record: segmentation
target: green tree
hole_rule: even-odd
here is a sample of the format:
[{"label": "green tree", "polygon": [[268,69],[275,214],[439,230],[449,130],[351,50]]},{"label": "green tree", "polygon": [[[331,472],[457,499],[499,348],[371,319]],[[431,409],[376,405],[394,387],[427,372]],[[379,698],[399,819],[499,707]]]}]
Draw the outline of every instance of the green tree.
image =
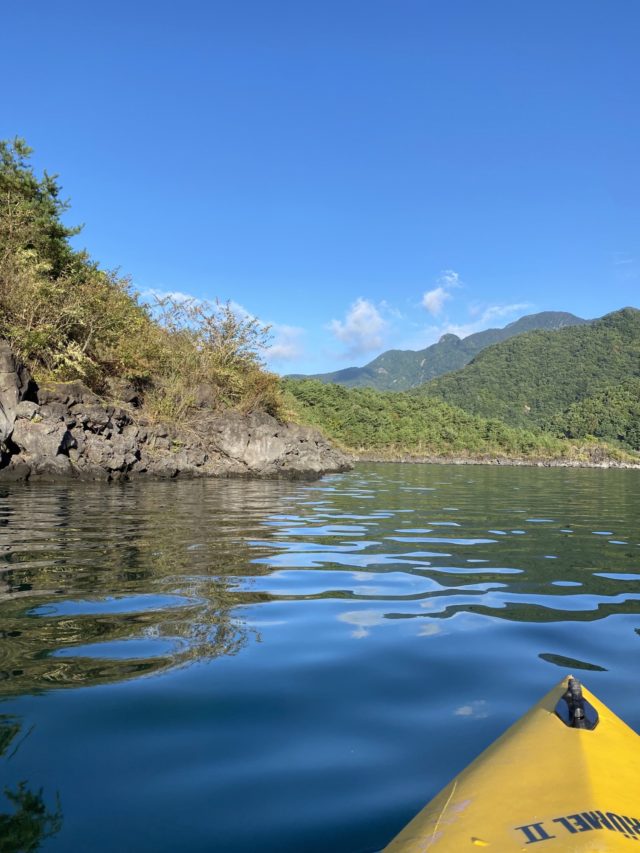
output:
[{"label": "green tree", "polygon": [[84,251],[76,250],[70,241],[81,229],[66,226],[61,218],[70,206],[62,198],[56,175],[36,176],[29,162],[32,151],[22,139],[0,142],[0,336],[8,339],[30,367],[37,380],[81,380],[99,393],[108,394],[112,378],[127,379],[146,392],[149,416],[175,419],[193,416],[199,386],[210,385],[219,408],[233,406],[243,411],[262,410],[278,415],[283,409],[278,379],[264,370],[260,356],[268,341],[269,330],[255,318],[241,315],[229,302],[209,306],[195,301],[183,304],[167,300],[153,308],[140,302],[127,277],[114,270],[104,270]]},{"label": "green tree", "polygon": [[343,386],[322,383],[316,380],[285,380],[287,401],[299,420],[317,426],[347,450],[360,454],[372,453],[389,459],[407,456],[438,456],[513,457],[537,459],[571,458],[589,460],[594,454],[612,458],[628,458],[620,451],[589,440],[570,441],[540,430],[515,428],[496,418],[483,418],[437,399],[407,392],[382,392],[367,388],[348,389]]}]

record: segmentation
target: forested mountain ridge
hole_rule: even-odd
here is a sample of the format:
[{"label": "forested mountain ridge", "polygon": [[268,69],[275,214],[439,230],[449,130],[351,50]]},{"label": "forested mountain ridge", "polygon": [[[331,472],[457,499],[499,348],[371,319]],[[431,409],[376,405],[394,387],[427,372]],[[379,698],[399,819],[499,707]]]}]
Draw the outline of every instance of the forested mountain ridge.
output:
[{"label": "forested mountain ridge", "polygon": [[480,417],[437,399],[414,393],[380,391],[369,388],[346,388],[337,384],[324,384],[314,380],[285,379],[283,384],[292,410],[301,421],[320,428],[343,448],[359,457],[384,459],[431,458],[491,461],[495,459],[537,462],[555,461],[560,464],[609,464],[637,462],[637,458],[626,452],[590,439],[569,440],[539,429],[521,429],[510,426],[495,418]]},{"label": "forested mountain ridge", "polygon": [[350,387],[371,387],[380,390],[401,391],[416,387],[434,378],[464,367],[480,352],[487,347],[520,334],[537,329],[553,330],[570,326],[585,324],[590,322],[567,312],[546,311],[524,316],[502,328],[492,328],[461,338],[453,334],[443,335],[438,342],[422,350],[388,350],[363,367],[351,367],[334,372],[307,376],[298,374],[287,377],[293,379],[312,379],[327,383],[334,383]]},{"label": "forested mountain ridge", "polygon": [[[480,416],[498,418],[513,426],[558,429],[568,435],[580,424],[579,430],[584,434],[588,422],[595,428],[590,434],[599,434],[598,417],[590,417],[597,409],[603,416],[608,394],[617,400],[616,405],[624,407],[621,396],[633,403],[632,382],[640,378],[640,310],[629,307],[605,316],[589,324],[550,331],[532,331],[487,348],[462,370],[431,381],[412,393],[435,397]],[[611,423],[605,430],[608,436],[624,441]]]}]

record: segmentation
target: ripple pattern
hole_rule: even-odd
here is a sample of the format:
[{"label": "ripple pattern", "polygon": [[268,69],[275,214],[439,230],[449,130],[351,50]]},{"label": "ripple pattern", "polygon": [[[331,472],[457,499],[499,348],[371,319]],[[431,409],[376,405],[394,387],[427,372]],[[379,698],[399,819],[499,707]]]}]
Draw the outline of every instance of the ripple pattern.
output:
[{"label": "ripple pattern", "polygon": [[[566,672],[574,671],[633,724],[640,725],[640,714],[629,688],[640,675],[640,492],[637,472],[412,465],[365,465],[314,484],[267,482],[192,482],[4,486],[0,494],[0,697],[0,754],[16,784],[25,777],[73,804],[73,818],[42,844],[45,851],[81,850],[91,837],[94,850],[250,849],[258,829],[263,850],[370,850],[382,847],[406,819],[458,769]],[[95,797],[67,767],[82,766],[87,750],[94,756]],[[164,831],[156,830],[153,814],[165,814]],[[103,820],[105,801],[120,822]],[[124,779],[117,758],[129,768]],[[251,808],[251,827],[242,816]]]}]

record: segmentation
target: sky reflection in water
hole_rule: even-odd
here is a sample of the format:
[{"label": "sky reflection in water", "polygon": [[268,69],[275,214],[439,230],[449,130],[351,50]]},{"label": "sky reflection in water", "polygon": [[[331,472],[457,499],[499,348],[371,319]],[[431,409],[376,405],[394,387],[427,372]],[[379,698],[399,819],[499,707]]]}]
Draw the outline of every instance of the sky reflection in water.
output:
[{"label": "sky reflection in water", "polygon": [[640,726],[635,698],[640,656],[640,497],[636,472],[372,465],[313,484],[221,482],[5,487],[0,494],[0,764],[16,802],[5,801],[0,812],[18,814],[30,801],[24,792],[42,790],[41,850],[82,849],[91,838],[92,850],[252,850],[259,836],[261,850],[371,850],[381,847],[424,801],[558,679],[571,669],[633,725]]}]

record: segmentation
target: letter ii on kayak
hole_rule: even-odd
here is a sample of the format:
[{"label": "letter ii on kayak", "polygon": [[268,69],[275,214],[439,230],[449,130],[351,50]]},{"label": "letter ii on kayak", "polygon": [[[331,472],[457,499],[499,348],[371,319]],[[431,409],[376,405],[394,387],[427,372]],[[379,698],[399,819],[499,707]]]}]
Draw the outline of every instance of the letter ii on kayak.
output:
[{"label": "letter ii on kayak", "polygon": [[465,769],[422,810],[385,849],[386,853],[461,853],[488,848],[487,853],[578,851],[593,853],[623,850],[640,852],[640,736],[570,676],[551,691]]}]

